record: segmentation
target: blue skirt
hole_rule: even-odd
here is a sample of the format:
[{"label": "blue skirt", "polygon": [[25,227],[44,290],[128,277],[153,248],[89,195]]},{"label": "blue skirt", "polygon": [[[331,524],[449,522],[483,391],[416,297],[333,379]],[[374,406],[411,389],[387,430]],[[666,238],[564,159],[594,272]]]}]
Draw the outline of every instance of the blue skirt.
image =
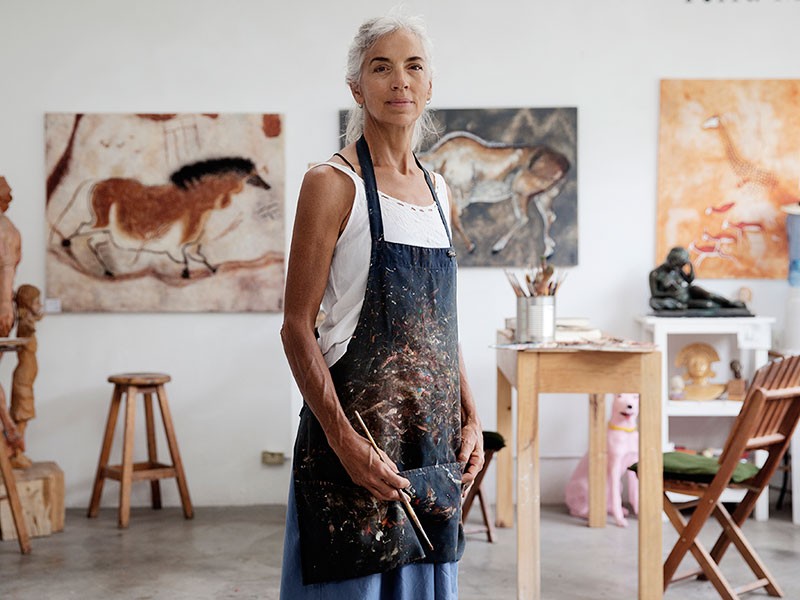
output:
[{"label": "blue skirt", "polygon": [[408,564],[387,573],[380,573],[363,577],[321,584],[302,585],[302,576],[299,531],[293,485],[293,480],[290,485],[287,511],[280,595],[281,600],[458,600],[458,562],[440,564],[418,563]]}]

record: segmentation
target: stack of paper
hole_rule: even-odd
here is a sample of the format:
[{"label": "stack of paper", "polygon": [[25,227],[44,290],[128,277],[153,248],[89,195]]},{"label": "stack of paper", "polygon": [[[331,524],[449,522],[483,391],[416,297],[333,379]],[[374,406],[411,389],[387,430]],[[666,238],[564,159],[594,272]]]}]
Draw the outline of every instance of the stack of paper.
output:
[{"label": "stack of paper", "polygon": [[556,325],[555,342],[564,342],[586,340],[595,340],[602,338],[602,332],[598,329],[590,326],[588,319],[576,317],[565,317],[556,319]]}]

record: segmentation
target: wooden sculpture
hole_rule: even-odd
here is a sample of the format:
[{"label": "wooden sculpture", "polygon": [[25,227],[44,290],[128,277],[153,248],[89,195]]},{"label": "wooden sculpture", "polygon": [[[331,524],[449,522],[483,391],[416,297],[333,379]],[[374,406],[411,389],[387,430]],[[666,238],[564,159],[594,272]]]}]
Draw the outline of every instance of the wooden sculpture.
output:
[{"label": "wooden sculpture", "polygon": [[676,366],[684,366],[688,371],[682,376],[686,382],[684,390],[684,399],[689,400],[709,400],[716,399],[724,393],[726,386],[722,384],[712,383],[707,380],[717,375],[711,368],[711,364],[720,360],[716,350],[708,344],[702,343],[694,343],[686,346],[680,350],[675,362]]},{"label": "wooden sculpture", "polygon": [[[19,232],[5,214],[12,200],[11,189],[4,177],[0,176],[0,338],[7,338],[14,324],[13,286],[14,278],[21,256],[21,242]],[[0,384],[0,474],[4,489],[3,497],[7,499],[10,506],[14,528],[22,554],[31,551],[29,534],[23,515],[15,480],[8,457],[9,454],[13,454],[19,446],[20,440],[13,423],[6,409],[4,390]],[[12,344],[0,344],[0,358],[5,349],[14,349]]]},{"label": "wooden sculpture", "polygon": [[14,323],[14,311],[13,300],[14,278],[16,270],[21,258],[21,241],[19,232],[10,220],[5,214],[8,209],[12,199],[11,189],[4,177],[0,176],[0,337],[8,337]]},{"label": "wooden sculpture", "polygon": [[20,438],[20,442],[12,459],[12,465],[16,468],[29,468],[32,463],[23,453],[25,448],[24,435],[29,420],[35,417],[33,384],[38,372],[38,365],[36,355],[37,348],[36,331],[36,322],[42,319],[42,307],[40,290],[34,286],[26,284],[19,286],[15,297],[18,315],[17,336],[27,340],[18,352],[18,364],[13,374],[11,395],[10,414]]},{"label": "wooden sculpture", "polygon": [[[15,317],[13,293],[16,270],[21,258],[21,240],[19,232],[12,222],[5,214],[12,200],[12,190],[4,177],[0,176],[0,338],[7,338],[13,328]],[[8,413],[4,389],[0,386],[0,424],[10,452],[14,453],[20,448],[21,440],[12,419]]]}]

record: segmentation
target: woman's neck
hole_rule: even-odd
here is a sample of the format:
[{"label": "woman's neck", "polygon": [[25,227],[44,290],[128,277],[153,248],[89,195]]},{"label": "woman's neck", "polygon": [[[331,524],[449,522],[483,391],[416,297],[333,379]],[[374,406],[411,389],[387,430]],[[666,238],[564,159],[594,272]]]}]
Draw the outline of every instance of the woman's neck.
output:
[{"label": "woman's neck", "polygon": [[376,169],[390,169],[404,175],[414,172],[417,168],[411,145],[413,133],[413,128],[391,128],[374,124],[365,123],[364,136],[369,147],[373,164]]}]

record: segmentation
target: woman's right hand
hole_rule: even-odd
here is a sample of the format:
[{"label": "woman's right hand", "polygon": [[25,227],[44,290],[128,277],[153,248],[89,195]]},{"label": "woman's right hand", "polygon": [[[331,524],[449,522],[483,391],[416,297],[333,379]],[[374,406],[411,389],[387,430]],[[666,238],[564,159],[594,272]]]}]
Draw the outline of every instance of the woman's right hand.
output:
[{"label": "woman's right hand", "polygon": [[354,483],[363,487],[379,500],[388,501],[397,501],[401,499],[399,490],[404,489],[410,486],[410,481],[398,475],[398,469],[392,460],[381,450],[379,455],[368,440],[356,433],[351,437],[339,448],[334,449],[343,466]]}]

